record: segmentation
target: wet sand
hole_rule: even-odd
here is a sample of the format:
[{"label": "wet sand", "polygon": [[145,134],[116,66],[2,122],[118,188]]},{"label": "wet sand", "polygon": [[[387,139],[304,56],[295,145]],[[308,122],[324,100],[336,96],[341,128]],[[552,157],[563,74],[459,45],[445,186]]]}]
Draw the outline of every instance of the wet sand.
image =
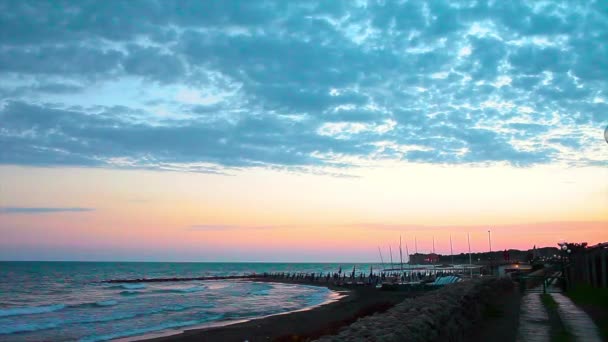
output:
[{"label": "wet sand", "polygon": [[332,290],[339,291],[346,296],[337,301],[304,311],[300,311],[262,318],[220,327],[187,330],[180,334],[150,339],[149,341],[246,341],[305,341],[314,339],[324,335],[336,333],[339,329],[350,324],[360,318],[378,312],[384,312],[407,297],[413,297],[422,293],[410,292],[382,291],[369,287],[362,287],[351,289],[329,286]]}]

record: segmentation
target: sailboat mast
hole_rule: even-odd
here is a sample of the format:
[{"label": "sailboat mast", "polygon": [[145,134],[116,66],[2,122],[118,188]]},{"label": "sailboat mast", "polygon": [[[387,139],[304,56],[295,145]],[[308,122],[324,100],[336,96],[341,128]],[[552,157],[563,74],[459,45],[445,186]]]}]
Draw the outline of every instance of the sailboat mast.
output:
[{"label": "sailboat mast", "polygon": [[453,251],[452,238],[450,234],[450,251],[451,255],[452,267],[454,264],[454,255]]},{"label": "sailboat mast", "polygon": [[400,255],[400,268],[402,272],[403,270],[403,264],[402,247],[402,240],[400,235],[400,243],[399,247]]},{"label": "sailboat mast", "polygon": [[382,254],[380,247],[378,245],[378,250],[379,252],[382,265],[383,269],[385,269],[385,267]]},{"label": "sailboat mast", "polygon": [[392,249],[390,245],[389,246],[390,259],[391,265],[391,269],[395,268],[394,267],[393,264]]},{"label": "sailboat mast", "polygon": [[467,233],[468,246],[469,254],[469,259],[470,269],[471,279],[473,274],[472,265],[471,247],[470,245],[470,235],[471,234]]},{"label": "sailboat mast", "polygon": [[[407,239],[406,241],[406,247],[407,263],[407,269],[409,270],[411,266],[410,263],[409,249],[408,248]],[[409,273],[410,281],[411,279],[411,270]]]}]

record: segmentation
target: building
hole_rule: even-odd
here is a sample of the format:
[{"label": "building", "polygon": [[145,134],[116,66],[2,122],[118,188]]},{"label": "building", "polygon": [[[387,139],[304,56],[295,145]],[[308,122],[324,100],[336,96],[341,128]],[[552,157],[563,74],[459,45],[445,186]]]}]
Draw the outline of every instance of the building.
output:
[{"label": "building", "polygon": [[439,262],[440,256],[440,255],[434,253],[424,254],[420,253],[416,253],[409,256],[410,264],[435,264]]}]

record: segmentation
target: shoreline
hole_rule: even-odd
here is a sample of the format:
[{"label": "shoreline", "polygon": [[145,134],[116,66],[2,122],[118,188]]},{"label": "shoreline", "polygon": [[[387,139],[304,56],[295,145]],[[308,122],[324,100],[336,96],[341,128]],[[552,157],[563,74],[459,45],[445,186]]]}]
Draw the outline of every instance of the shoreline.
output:
[{"label": "shoreline", "polygon": [[332,286],[326,286],[314,283],[304,284],[292,282],[283,282],[274,280],[270,280],[245,278],[231,278],[237,281],[242,281],[276,283],[298,284],[304,286],[316,286],[328,288],[331,292],[329,298],[321,303],[290,311],[277,313],[263,316],[233,320],[204,323],[186,328],[153,332],[147,334],[121,338],[112,340],[116,342],[156,341],[163,341],[167,339],[171,340],[172,337],[176,337],[189,331],[200,331],[217,328],[228,328],[233,325],[246,323],[258,320],[262,320],[276,316],[285,315],[289,315],[294,313],[310,311],[323,306],[340,301],[348,297],[351,293],[351,289],[332,289]]},{"label": "shoreline", "polygon": [[148,334],[120,341],[245,341],[271,340],[286,341],[296,341],[314,339],[327,334],[335,333],[341,328],[350,324],[360,318],[378,312],[384,312],[406,298],[417,296],[418,292],[381,291],[372,287],[348,288],[319,283],[296,281],[278,281],[274,279],[242,280],[243,281],[253,281],[295,284],[309,286],[319,286],[328,288],[337,296],[317,305],[292,311],[254,318],[228,322],[218,325],[200,325],[174,332],[167,332],[162,335],[156,334]]}]

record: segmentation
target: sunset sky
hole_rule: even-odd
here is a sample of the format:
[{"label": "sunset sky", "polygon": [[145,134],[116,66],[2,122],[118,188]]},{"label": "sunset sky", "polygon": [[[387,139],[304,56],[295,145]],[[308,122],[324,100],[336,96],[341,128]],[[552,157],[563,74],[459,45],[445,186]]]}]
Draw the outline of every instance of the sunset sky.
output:
[{"label": "sunset sky", "polygon": [[0,260],[297,261],[378,261],[378,248],[398,247],[400,235],[412,253],[416,239],[419,252],[430,252],[434,237],[437,253],[448,253],[451,235],[456,253],[466,252],[469,232],[473,251],[488,251],[488,230],[492,230],[492,249],[554,246],[561,240],[594,243],[608,241],[608,145],[604,138],[608,115],[608,12],[603,1],[427,1],[276,1],[0,1]]}]

